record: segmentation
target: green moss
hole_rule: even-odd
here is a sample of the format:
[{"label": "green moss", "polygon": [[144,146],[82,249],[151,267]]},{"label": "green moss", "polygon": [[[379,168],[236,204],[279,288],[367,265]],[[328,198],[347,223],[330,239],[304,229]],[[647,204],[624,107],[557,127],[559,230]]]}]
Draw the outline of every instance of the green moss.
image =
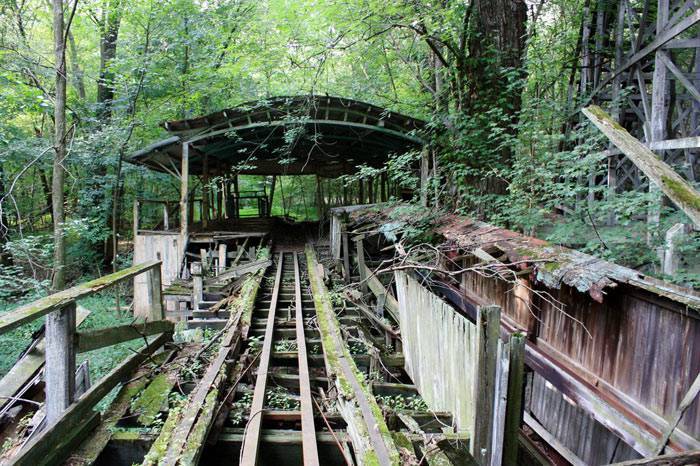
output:
[{"label": "green moss", "polygon": [[150,426],[155,421],[156,417],[166,402],[171,389],[173,385],[173,381],[165,374],[158,374],[148,386],[134,402],[132,405],[132,411],[140,413],[137,421],[144,426]]},{"label": "green moss", "polygon": [[412,452],[413,450],[413,446],[411,442],[406,435],[400,432],[393,432],[392,437],[397,447],[407,449]]},{"label": "green moss", "polygon": [[596,105],[590,105],[586,110],[598,119],[606,123],[614,128],[619,131],[627,132],[628,131],[624,128],[609,115],[600,107]]},{"label": "green moss", "polygon": [[112,434],[111,438],[115,440],[122,440],[126,441],[133,440],[138,440],[141,435],[141,430],[119,430],[121,431],[116,431]]},{"label": "green moss", "polygon": [[166,453],[170,439],[174,431],[180,420],[181,408],[177,407],[170,411],[169,415],[158,437],[152,445],[142,464],[145,466],[153,466],[157,465]]},{"label": "green moss", "polygon": [[670,190],[671,190],[680,202],[696,210],[700,210],[700,194],[685,183],[670,178],[662,175],[661,178],[662,183]]},{"label": "green moss", "polygon": [[362,459],[361,465],[364,466],[379,466],[380,464],[377,456],[375,452],[371,450],[370,450],[365,453],[365,454]]},{"label": "green moss", "polygon": [[[317,264],[313,250],[306,248],[308,274],[315,305],[318,316],[318,323],[325,355],[331,372],[336,378],[341,393],[346,400],[352,400],[355,395],[352,385],[347,379],[339,366],[339,359],[342,355],[347,361],[361,389],[369,403],[377,427],[386,445],[393,464],[399,464],[400,458],[391,434],[385,422],[381,409],[377,403],[370,388],[365,382],[365,376],[357,367],[347,346],[344,342],[340,333],[340,327],[333,309],[329,294],[317,273]],[[364,462],[363,464],[377,464]],[[372,452],[376,461],[376,455]],[[364,460],[368,459],[366,454]]]},{"label": "green moss", "polygon": [[543,267],[545,271],[551,272],[555,271],[561,267],[561,264],[556,262],[546,262],[548,263],[544,263]]}]

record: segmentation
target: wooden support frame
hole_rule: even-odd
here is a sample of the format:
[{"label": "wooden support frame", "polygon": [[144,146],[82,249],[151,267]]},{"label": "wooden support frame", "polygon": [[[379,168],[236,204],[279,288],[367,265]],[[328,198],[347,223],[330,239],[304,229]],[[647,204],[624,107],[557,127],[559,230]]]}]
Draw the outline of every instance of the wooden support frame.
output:
[{"label": "wooden support frame", "polygon": [[181,182],[180,205],[180,235],[179,239],[180,255],[180,264],[184,265],[186,260],[185,255],[189,233],[189,154],[190,144],[187,142],[183,142],[181,148]]}]

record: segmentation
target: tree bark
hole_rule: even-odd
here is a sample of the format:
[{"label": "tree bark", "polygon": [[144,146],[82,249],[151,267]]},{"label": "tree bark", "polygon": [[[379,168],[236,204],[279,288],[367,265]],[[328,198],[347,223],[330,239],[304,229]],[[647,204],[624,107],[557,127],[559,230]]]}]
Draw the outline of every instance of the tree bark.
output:
[{"label": "tree bark", "polygon": [[103,14],[100,44],[100,70],[97,88],[98,118],[104,122],[111,119],[114,96],[114,77],[111,67],[112,62],[116,57],[118,36],[121,18],[121,0],[107,0]]},{"label": "tree bark", "polygon": [[54,145],[55,155],[53,165],[52,194],[52,205],[54,225],[54,251],[52,289],[56,291],[63,289],[65,285],[65,268],[64,203],[64,194],[65,174],[64,163],[66,155],[66,72],[64,22],[63,0],[53,0],[53,28],[54,38],[55,72]]}]

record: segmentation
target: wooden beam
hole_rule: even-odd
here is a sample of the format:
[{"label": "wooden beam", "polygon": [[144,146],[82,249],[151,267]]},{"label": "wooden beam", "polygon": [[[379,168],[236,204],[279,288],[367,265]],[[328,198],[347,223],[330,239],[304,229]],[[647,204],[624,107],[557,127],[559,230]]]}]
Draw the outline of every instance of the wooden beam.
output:
[{"label": "wooden beam", "polygon": [[364,381],[357,378],[358,369],[341,335],[340,326],[322,277],[322,266],[318,263],[315,253],[311,247],[307,245],[306,252],[308,274],[318,318],[319,332],[324,343],[323,348],[328,377],[334,377],[336,387],[339,393],[339,409],[348,425],[348,432],[352,438],[353,446],[359,465],[377,464],[382,466],[400,464],[398,451],[371,390]]},{"label": "wooden beam", "polygon": [[700,194],[686,181],[638,140],[631,135],[598,106],[590,106],[582,111],[650,180],[655,184],[692,220],[696,227],[700,227]]},{"label": "wooden beam", "polygon": [[[62,463],[65,459],[67,453],[61,447],[70,441],[77,441],[66,434],[78,429],[84,431],[85,423],[91,419],[93,413],[92,408],[101,400],[119,383],[127,379],[132,372],[151,354],[163,345],[170,338],[170,334],[160,334],[152,340],[140,350],[129,357],[93,386],[65,411],[52,427],[46,429],[33,436],[12,461],[15,466],[42,466]],[[84,432],[85,436],[90,432]]]},{"label": "wooden beam", "polygon": [[181,157],[181,179],[180,208],[180,223],[179,245],[180,253],[179,262],[183,267],[185,263],[185,255],[189,231],[189,188],[188,184],[189,180],[189,151],[190,143],[184,142],[181,147],[182,156]]},{"label": "wooden beam", "polygon": [[29,322],[52,312],[80,299],[95,293],[155,267],[160,267],[161,261],[151,261],[136,265],[118,272],[93,280],[63,291],[48,296],[32,302],[0,316],[0,334],[3,334],[25,323]]},{"label": "wooden beam", "polygon": [[52,426],[59,420],[62,414],[72,403],[75,395],[75,380],[76,358],[74,343],[74,338],[76,326],[76,307],[74,301],[59,309],[49,314],[46,319],[46,366],[45,370],[46,414],[47,425]]},{"label": "wooden beam", "polygon": [[506,403],[506,415],[505,420],[502,465],[517,465],[519,445],[519,439],[520,429],[522,422],[522,412],[524,381],[525,335],[521,333],[511,334],[510,341],[509,366],[508,377],[508,385]]},{"label": "wooden beam", "polygon": [[161,333],[171,333],[174,329],[174,323],[166,320],[143,322],[137,322],[132,324],[78,332],[76,334],[76,347],[78,353],[86,352],[131,340],[145,337]]},{"label": "wooden beam", "polygon": [[500,333],[500,318],[501,310],[499,306],[486,306],[478,309],[477,316],[477,352],[475,410],[477,414],[473,433],[472,454],[482,466],[490,465],[494,416],[495,397],[496,369],[499,337]]},{"label": "wooden beam", "polygon": [[633,460],[612,464],[608,466],[675,466],[696,465],[700,463],[700,450],[692,450],[694,451],[689,451],[643,459]]},{"label": "wooden beam", "polygon": [[590,99],[611,82],[617,75],[622,73],[648,55],[654,52],[672,40],[678,37],[683,32],[693,26],[700,21],[700,9],[698,9],[674,26],[661,32],[651,43],[635,54],[626,62],[617,68],[604,80],[598,85],[596,89],[589,98]]},{"label": "wooden beam", "polygon": [[304,331],[304,321],[301,290],[301,283],[299,269],[298,257],[297,252],[293,253],[294,263],[295,287],[295,320],[298,361],[300,398],[301,406],[301,416],[303,443],[303,464],[306,466],[315,466],[319,465],[319,460],[316,442],[316,433],[314,421],[313,405],[309,375],[309,369],[307,357],[306,342]]}]

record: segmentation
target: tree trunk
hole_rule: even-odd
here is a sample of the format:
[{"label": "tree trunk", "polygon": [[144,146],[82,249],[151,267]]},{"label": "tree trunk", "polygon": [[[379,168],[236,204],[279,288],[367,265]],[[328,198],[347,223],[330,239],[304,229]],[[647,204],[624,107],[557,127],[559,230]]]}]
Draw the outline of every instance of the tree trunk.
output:
[{"label": "tree trunk", "polygon": [[[7,266],[12,264],[12,256],[5,251],[5,245],[7,242],[9,227],[6,213],[6,209],[1,206],[0,207],[0,266]],[[3,166],[0,162],[0,200],[4,197],[5,193],[4,174]]]},{"label": "tree trunk", "polygon": [[107,0],[103,15],[100,45],[100,70],[97,88],[98,118],[103,121],[107,121],[111,118],[114,95],[114,77],[110,68],[113,60],[116,58],[118,33],[120,28],[121,12],[121,0]]},{"label": "tree trunk", "polygon": [[53,0],[53,21],[55,64],[56,77],[55,84],[54,133],[54,149],[55,153],[53,165],[52,194],[52,203],[54,226],[54,251],[52,289],[55,291],[63,289],[65,285],[65,277],[64,192],[65,174],[64,163],[66,155],[66,117],[65,113],[66,107],[66,73],[64,25],[63,0]]},{"label": "tree trunk", "polygon": [[77,49],[73,34],[69,32],[67,35],[69,44],[69,48],[71,59],[71,69],[73,76],[73,83],[80,99],[84,101],[86,97],[86,94],[83,76],[83,72],[79,65]]}]

